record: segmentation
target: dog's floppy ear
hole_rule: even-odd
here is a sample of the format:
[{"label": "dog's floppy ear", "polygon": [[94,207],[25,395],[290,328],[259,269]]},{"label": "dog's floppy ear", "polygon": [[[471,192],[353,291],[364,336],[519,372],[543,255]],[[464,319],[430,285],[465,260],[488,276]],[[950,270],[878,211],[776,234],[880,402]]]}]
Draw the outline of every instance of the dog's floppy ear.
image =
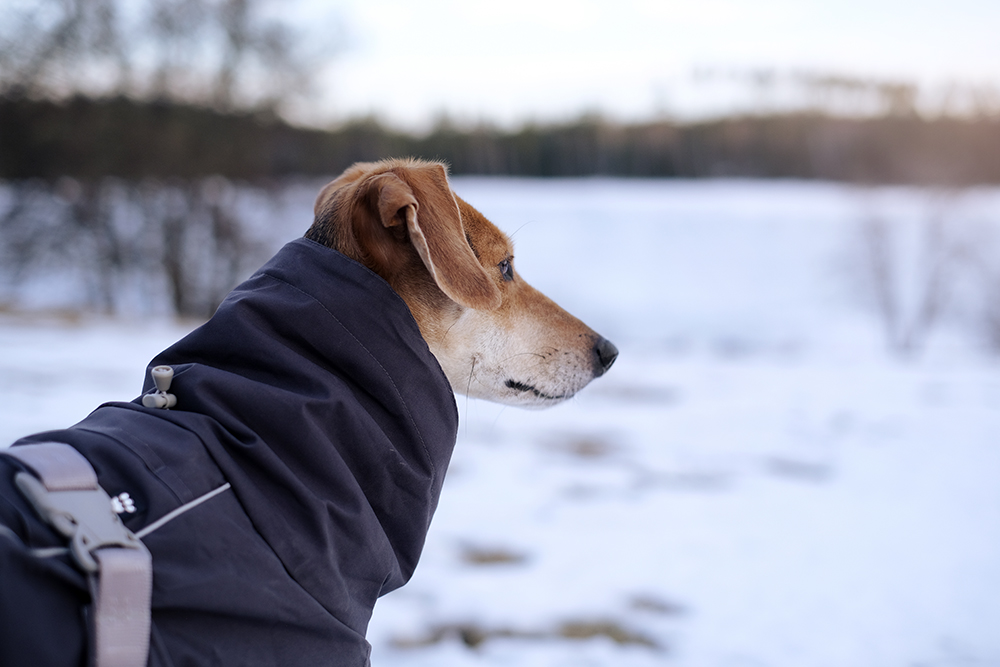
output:
[{"label": "dog's floppy ear", "polygon": [[439,288],[452,300],[465,307],[481,310],[493,310],[499,307],[502,298],[499,290],[480,264],[467,241],[457,203],[448,183],[444,167],[439,164],[426,164],[388,172],[372,178],[369,187],[377,193],[377,210],[383,226],[389,228],[405,225],[411,243]]}]

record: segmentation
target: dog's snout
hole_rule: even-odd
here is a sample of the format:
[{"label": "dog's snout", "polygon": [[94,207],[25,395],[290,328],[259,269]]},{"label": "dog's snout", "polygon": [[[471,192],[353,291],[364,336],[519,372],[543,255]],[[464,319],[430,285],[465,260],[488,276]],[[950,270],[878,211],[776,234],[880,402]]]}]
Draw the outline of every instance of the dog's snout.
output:
[{"label": "dog's snout", "polygon": [[610,369],[617,357],[619,352],[615,345],[601,336],[597,341],[594,347],[594,351],[596,359],[595,368],[595,377],[599,377],[605,373]]}]

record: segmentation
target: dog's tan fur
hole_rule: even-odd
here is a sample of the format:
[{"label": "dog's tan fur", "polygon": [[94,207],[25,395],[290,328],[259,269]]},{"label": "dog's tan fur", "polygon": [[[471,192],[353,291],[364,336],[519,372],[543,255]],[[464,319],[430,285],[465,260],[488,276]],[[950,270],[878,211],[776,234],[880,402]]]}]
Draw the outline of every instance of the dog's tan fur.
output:
[{"label": "dog's tan fur", "polygon": [[454,388],[459,393],[520,406],[546,406],[569,398],[612,365],[617,349],[526,282],[513,269],[513,247],[509,238],[475,209],[452,193],[443,164],[409,159],[355,164],[322,190],[315,204],[315,221],[305,236],[337,250],[381,275],[409,306],[422,334]]}]

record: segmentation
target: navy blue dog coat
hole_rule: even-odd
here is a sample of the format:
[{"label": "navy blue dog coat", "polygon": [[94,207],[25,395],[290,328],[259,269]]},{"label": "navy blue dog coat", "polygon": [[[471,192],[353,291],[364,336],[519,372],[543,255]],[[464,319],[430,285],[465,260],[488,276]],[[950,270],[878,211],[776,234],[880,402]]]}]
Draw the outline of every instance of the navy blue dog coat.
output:
[{"label": "navy blue dog coat", "polygon": [[[128,499],[120,518],[135,533],[181,506],[229,483],[231,487],[143,537],[154,561],[150,666],[214,665],[367,665],[370,648],[364,637],[376,598],[406,583],[416,566],[455,442],[458,418],[452,389],[403,301],[378,274],[326,247],[301,238],[286,245],[269,263],[229,295],[209,322],[157,356],[150,365],[171,365],[176,373],[170,390],[179,400],[172,411],[144,408],[140,402],[104,404],[76,426],[25,438],[14,445],[45,441],[66,442],[87,457],[109,495]],[[39,558],[32,551],[66,544],[40,520],[11,482],[23,466],[11,457],[0,458],[0,554],[0,666],[78,666],[86,663],[88,590],[85,576],[63,555]]]}]

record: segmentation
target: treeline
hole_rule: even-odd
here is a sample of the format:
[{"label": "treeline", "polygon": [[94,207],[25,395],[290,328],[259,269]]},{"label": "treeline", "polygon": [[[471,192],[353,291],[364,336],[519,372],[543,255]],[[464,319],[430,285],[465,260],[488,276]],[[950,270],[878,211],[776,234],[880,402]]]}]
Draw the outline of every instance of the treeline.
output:
[{"label": "treeline", "polygon": [[995,117],[926,119],[914,114],[866,118],[844,118],[818,113],[746,116],[683,124],[661,121],[621,126],[593,116],[562,124],[527,125],[513,131],[484,126],[464,128],[442,121],[428,134],[417,136],[390,129],[371,119],[355,121],[330,131],[293,127],[274,114],[230,113],[178,102],[144,102],[125,97],[98,99],[79,96],[57,102],[27,98],[0,98],[0,179],[53,179],[68,176],[89,180],[112,176],[134,179],[154,177],[196,178],[208,174],[252,182],[295,175],[333,175],[355,161],[405,155],[445,160],[455,174],[559,177],[601,175],[632,177],[734,177],[823,179],[854,182],[962,185],[1000,182],[1000,119]]}]

